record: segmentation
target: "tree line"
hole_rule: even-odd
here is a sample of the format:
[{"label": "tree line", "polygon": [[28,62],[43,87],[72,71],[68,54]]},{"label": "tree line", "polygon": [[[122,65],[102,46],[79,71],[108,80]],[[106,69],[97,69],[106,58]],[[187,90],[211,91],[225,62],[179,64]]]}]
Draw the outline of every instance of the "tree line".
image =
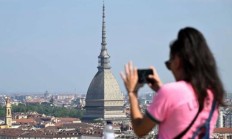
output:
[{"label": "tree line", "polygon": [[[53,106],[49,103],[43,103],[41,104],[24,104],[12,105],[12,113],[20,112],[24,113],[29,112],[38,112],[40,114],[44,114],[48,116],[62,117],[66,117],[81,118],[83,115],[84,110],[79,110],[75,108],[69,108]],[[5,106],[0,106],[0,117],[4,117],[5,115]]]}]

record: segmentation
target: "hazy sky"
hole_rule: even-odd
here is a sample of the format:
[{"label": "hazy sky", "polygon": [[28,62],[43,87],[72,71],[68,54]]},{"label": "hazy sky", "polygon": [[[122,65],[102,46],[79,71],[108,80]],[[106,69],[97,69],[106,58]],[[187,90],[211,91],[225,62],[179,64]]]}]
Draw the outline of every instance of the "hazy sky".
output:
[{"label": "hazy sky", "polygon": [[[0,0],[0,93],[13,92],[45,92],[46,90],[50,92],[74,92],[86,93],[89,85],[97,70],[98,62],[97,58],[100,52],[101,46],[102,0]],[[172,74],[165,67],[164,62],[169,56],[169,44],[176,36],[179,29],[187,26],[191,26],[200,30],[205,36],[210,47],[216,58],[220,75],[227,91],[232,93],[232,75],[231,71],[232,67],[232,0],[161,0],[157,1],[153,0],[105,0],[106,12],[106,31],[108,52],[111,57],[111,61],[112,71],[119,84],[123,92],[125,90],[119,74],[123,69],[125,64],[131,59],[138,68],[146,68],[152,65],[156,67],[160,76],[164,83],[174,81]]]}]

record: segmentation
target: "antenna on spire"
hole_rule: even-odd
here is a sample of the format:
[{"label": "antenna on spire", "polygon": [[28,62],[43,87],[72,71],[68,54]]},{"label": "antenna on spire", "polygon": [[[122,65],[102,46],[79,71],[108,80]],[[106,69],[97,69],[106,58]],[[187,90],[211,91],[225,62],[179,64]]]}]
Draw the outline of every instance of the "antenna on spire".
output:
[{"label": "antenna on spire", "polygon": [[109,69],[111,68],[109,64],[110,63],[109,59],[110,57],[107,51],[106,44],[107,46],[106,39],[106,31],[105,27],[106,29],[105,22],[105,9],[104,0],[103,1],[103,6],[102,21],[102,37],[101,48],[101,52],[99,56],[98,55],[99,61],[98,69]]}]

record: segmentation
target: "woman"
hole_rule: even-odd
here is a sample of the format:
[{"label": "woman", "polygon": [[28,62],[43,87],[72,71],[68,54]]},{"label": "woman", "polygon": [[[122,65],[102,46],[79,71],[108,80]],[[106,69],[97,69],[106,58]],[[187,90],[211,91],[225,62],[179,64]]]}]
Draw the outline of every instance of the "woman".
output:
[{"label": "woman", "polygon": [[130,61],[126,66],[125,64],[125,73],[120,73],[128,93],[131,110],[131,118],[133,127],[135,134],[141,137],[148,134],[152,130],[155,125],[159,124],[159,130],[158,137],[164,139],[168,139],[175,138],[187,128],[197,114],[199,109],[199,114],[190,129],[186,132],[182,138],[191,138],[196,129],[205,122],[209,115],[213,101],[216,100],[217,107],[213,112],[212,120],[210,122],[210,133],[212,133],[215,126],[218,115],[218,106],[223,104],[224,89],[221,81],[218,75],[216,64],[214,57],[207,45],[206,41],[201,32],[191,27],[187,27],[180,30],[177,38],[170,46],[170,59],[165,63],[167,67],[174,75],[176,82],[165,84],[163,85],[154,67],[150,67],[153,69],[153,75],[149,75],[149,78],[155,82],[148,84],[153,90],[157,92],[153,99],[153,101],[147,109],[144,115],[142,114],[139,107],[138,96],[138,90],[139,88],[137,70]]}]

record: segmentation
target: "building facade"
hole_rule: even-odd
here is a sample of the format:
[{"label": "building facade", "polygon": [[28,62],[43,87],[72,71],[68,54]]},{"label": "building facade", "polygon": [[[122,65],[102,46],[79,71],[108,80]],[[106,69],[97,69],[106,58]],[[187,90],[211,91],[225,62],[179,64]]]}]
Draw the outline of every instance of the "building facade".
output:
[{"label": "building facade", "polygon": [[102,36],[101,51],[99,56],[98,57],[98,63],[99,63],[98,67],[98,71],[92,80],[90,85],[89,86],[86,97],[86,107],[85,105],[86,112],[83,117],[83,120],[106,119],[112,119],[117,118],[126,117],[125,113],[123,111],[124,101],[124,97],[120,89],[117,81],[111,71],[110,61],[110,57],[107,50],[106,45],[107,45],[106,40],[105,19],[105,7],[103,3],[102,29]]},{"label": "building facade", "polygon": [[4,125],[0,125],[0,129],[7,128],[11,128],[12,124],[12,120],[11,107],[10,98],[8,97],[6,97],[5,102],[6,100],[5,111],[5,124]]}]

